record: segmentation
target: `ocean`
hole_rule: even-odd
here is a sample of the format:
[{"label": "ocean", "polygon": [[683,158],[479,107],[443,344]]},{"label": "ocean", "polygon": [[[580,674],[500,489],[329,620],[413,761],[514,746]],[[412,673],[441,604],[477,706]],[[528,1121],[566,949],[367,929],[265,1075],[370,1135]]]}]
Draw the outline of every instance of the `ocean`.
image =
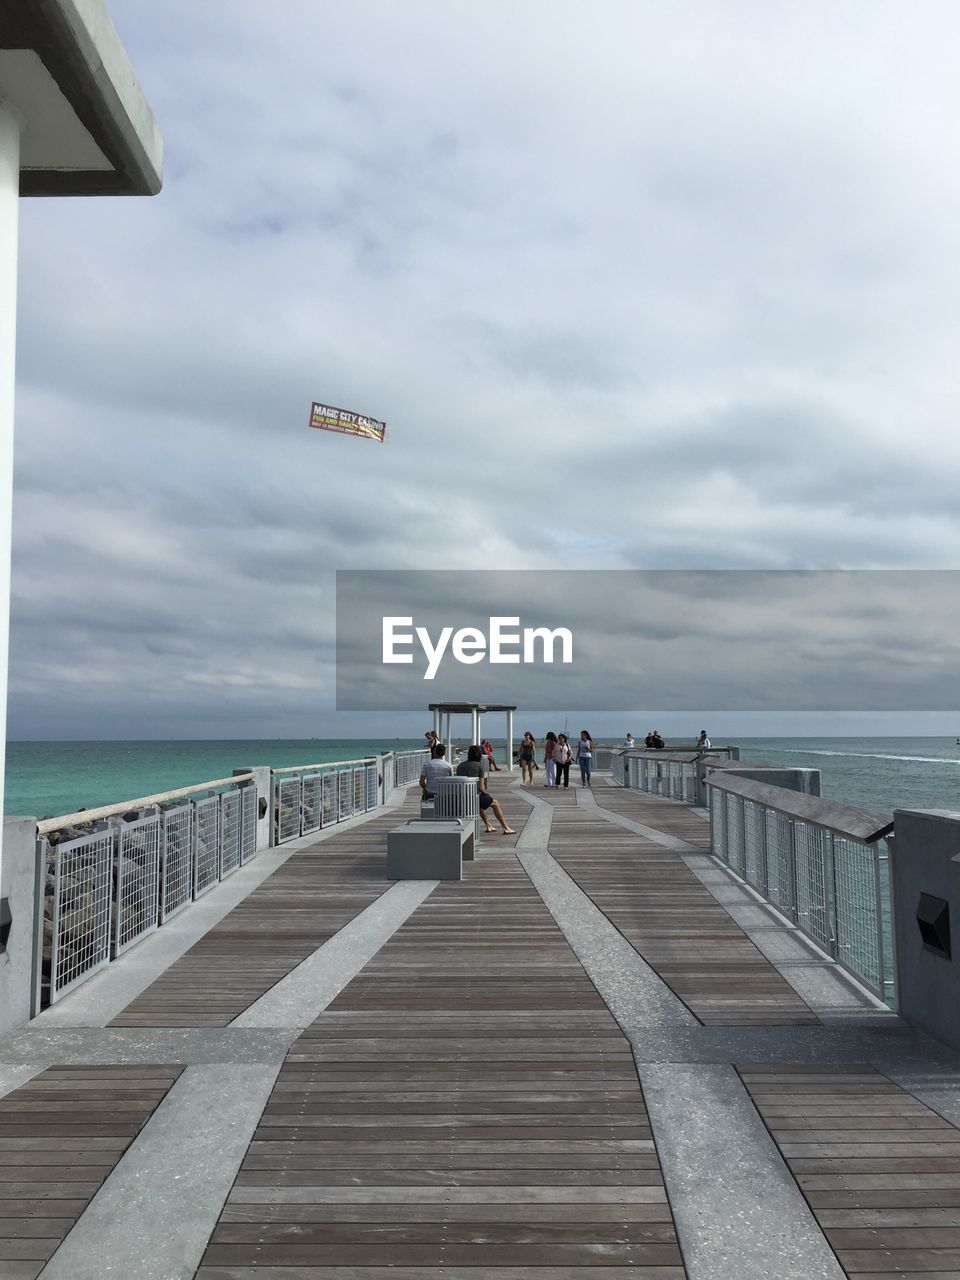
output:
[{"label": "ocean", "polygon": [[[386,740],[324,739],[301,740],[97,742],[12,742],[7,744],[5,813],[40,817],[61,815],[81,808],[113,803],[230,775],[235,768],[251,765],[286,766],[357,758],[387,750],[407,750],[422,747],[423,738]],[[824,796],[886,814],[897,808],[946,808],[960,811],[960,747],[955,738],[770,738],[735,738],[744,761],[820,768]]]},{"label": "ocean", "polygon": [[229,776],[236,769],[251,766],[279,767],[356,759],[390,750],[399,751],[422,748],[425,739],[367,740],[345,739],[74,742],[7,742],[4,813],[38,817],[61,816],[83,807],[92,808]]}]

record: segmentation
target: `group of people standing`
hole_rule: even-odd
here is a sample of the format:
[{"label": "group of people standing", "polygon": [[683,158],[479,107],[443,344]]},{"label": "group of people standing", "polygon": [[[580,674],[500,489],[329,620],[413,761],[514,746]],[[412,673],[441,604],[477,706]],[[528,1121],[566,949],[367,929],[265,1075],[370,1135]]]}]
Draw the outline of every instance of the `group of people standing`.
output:
[{"label": "group of people standing", "polygon": [[[588,730],[583,729],[574,749],[566,734],[548,731],[543,740],[543,756],[545,779],[544,786],[548,788],[569,787],[569,775],[571,763],[575,760],[580,766],[582,786],[591,786],[593,751],[592,739]],[[533,785],[533,771],[538,768],[537,757],[538,743],[533,734],[529,730],[524,734],[520,747],[521,785]]]}]

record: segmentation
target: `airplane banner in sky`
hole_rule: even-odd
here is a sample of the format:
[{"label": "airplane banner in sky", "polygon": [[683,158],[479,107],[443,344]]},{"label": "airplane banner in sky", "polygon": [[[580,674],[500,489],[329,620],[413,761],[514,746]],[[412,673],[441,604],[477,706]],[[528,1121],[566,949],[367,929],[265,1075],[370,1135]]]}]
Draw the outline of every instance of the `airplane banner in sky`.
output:
[{"label": "airplane banner in sky", "polygon": [[387,423],[362,414],[313,402],[311,412],[309,427],[317,429],[349,434],[373,439],[383,442]]}]

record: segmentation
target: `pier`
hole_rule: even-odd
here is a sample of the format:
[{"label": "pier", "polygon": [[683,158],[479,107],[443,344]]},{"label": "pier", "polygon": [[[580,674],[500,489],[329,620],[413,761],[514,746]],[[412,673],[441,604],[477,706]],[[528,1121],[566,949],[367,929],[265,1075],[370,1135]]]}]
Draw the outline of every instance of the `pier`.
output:
[{"label": "pier", "polygon": [[[873,990],[730,867],[737,830],[750,856],[751,803],[768,802],[774,789],[717,758],[709,810],[691,790],[706,771],[694,755],[655,767],[640,753],[608,755],[591,788],[525,788],[507,771],[488,780],[516,835],[484,835],[460,882],[387,880],[386,832],[420,810],[417,784],[393,766],[377,805],[239,860],[233,874],[0,1041],[0,1280],[193,1280],[714,1280],[802,1280],[960,1277],[960,1062],[955,1051],[886,1007],[882,972]],[[850,830],[834,837],[828,855],[840,865],[858,834]],[[782,810],[814,806],[828,803],[786,791]]]}]

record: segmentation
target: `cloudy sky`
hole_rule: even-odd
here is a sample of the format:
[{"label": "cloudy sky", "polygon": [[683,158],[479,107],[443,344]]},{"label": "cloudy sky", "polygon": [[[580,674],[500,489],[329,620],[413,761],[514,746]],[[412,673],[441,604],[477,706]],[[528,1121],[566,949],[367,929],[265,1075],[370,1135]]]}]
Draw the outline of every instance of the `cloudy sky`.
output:
[{"label": "cloudy sky", "polygon": [[[958,350],[960,318],[960,167],[958,155],[960,9],[951,1],[638,0],[386,1],[109,0],[109,8],[166,139],[165,190],[155,199],[22,201],[10,737],[318,736],[421,729],[422,718],[334,713],[335,569],[958,568]],[[384,446],[306,430],[314,397],[388,420]],[[956,732],[956,715],[917,721],[917,730]],[[772,731],[804,728],[791,718],[770,721]]]}]

